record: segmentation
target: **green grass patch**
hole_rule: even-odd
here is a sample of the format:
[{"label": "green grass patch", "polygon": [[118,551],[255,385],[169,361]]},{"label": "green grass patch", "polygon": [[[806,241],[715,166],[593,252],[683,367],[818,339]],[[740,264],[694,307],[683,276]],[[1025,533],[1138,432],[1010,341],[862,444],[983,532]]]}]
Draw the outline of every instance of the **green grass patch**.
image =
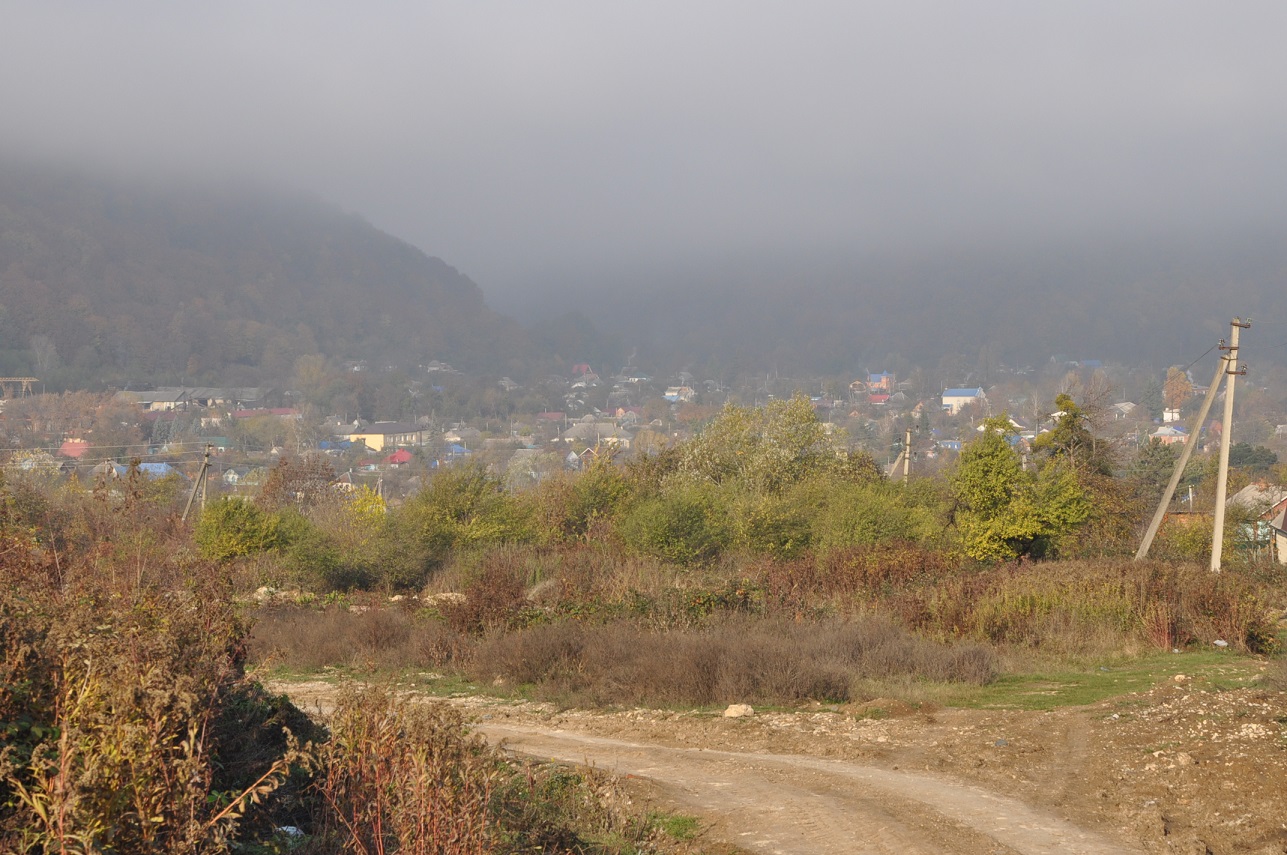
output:
[{"label": "green grass patch", "polygon": [[1119,696],[1146,691],[1181,674],[1192,679],[1191,685],[1204,689],[1218,691],[1244,687],[1260,674],[1260,659],[1235,653],[1203,650],[1178,654],[1160,652],[1136,659],[1107,662],[1075,669],[1046,670],[1002,675],[990,684],[978,687],[954,685],[944,687],[937,700],[945,706],[972,708],[1046,710],[1059,707],[1088,705]]},{"label": "green grass patch", "polygon": [[686,815],[675,814],[653,813],[648,818],[653,827],[675,840],[680,841],[686,841],[695,838],[700,830],[700,823],[697,817]]}]

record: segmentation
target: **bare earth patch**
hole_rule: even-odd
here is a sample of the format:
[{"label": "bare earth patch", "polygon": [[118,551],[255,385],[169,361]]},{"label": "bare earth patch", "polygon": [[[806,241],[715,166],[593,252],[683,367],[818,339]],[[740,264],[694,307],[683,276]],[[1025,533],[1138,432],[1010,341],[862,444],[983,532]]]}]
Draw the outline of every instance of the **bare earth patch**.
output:
[{"label": "bare earth patch", "polygon": [[[1216,692],[1186,684],[1169,685],[1085,707],[1040,712],[942,709],[927,714],[890,700],[844,710],[825,708],[728,719],[708,712],[558,710],[547,705],[473,697],[451,699],[468,710],[482,732],[519,752],[569,762],[590,762],[601,768],[650,779],[675,809],[703,816],[717,837],[748,851],[771,853],[1125,853],[1287,853],[1287,693],[1245,689]],[[307,710],[325,709],[335,686],[320,682],[273,684]]]}]

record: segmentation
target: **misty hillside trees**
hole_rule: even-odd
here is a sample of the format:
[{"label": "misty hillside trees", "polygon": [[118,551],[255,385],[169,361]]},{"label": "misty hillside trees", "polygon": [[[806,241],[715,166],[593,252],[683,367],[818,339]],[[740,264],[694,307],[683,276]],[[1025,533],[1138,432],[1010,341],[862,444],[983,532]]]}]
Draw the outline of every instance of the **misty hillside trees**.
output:
[{"label": "misty hillside trees", "polygon": [[132,183],[0,162],[0,372],[10,376],[37,372],[50,388],[87,387],[135,382],[247,385],[268,381],[286,383],[301,358],[316,354],[333,360],[367,360],[373,365],[424,363],[434,359],[515,374],[536,355],[518,325],[487,308],[478,286],[449,266],[353,217],[300,194],[248,186]]}]

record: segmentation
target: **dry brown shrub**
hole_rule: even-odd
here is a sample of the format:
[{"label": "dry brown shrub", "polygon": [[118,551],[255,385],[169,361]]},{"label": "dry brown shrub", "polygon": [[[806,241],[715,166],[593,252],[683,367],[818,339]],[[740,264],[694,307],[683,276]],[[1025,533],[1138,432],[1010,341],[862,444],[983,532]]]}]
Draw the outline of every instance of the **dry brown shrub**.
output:
[{"label": "dry brown shrub", "polygon": [[523,616],[530,606],[526,595],[529,576],[526,564],[521,554],[511,550],[491,550],[484,556],[479,571],[463,588],[464,600],[443,602],[438,606],[449,627],[458,632],[477,635],[490,630],[516,627],[523,622]]},{"label": "dry brown shrub", "polygon": [[286,779],[288,767],[302,756],[287,746],[229,739],[229,701],[258,703],[242,691],[240,626],[226,590],[209,573],[189,575],[185,586],[160,587],[152,580],[183,577],[182,567],[148,568],[148,573],[107,573],[78,561],[65,565],[60,575],[72,581],[62,586],[51,586],[40,565],[18,559],[18,551],[0,552],[0,621],[6,641],[19,644],[3,658],[6,670],[0,692],[0,729],[7,743],[0,769],[0,847],[10,851],[223,852],[242,823]]},{"label": "dry brown shrub", "polygon": [[402,609],[373,607],[361,612],[352,612],[345,608],[332,607],[321,610],[295,607],[266,609],[257,613],[248,639],[249,657],[256,664],[304,670],[333,666],[391,669],[447,666],[461,659],[467,647],[466,639],[439,621],[415,615]]},{"label": "dry brown shrub", "polygon": [[460,713],[443,703],[408,703],[381,686],[358,688],[350,685],[342,689],[329,724],[332,739],[322,748],[313,787],[320,804],[314,820],[314,834],[304,851],[314,853],[340,851],[364,853],[396,852],[419,855],[461,855],[495,852],[498,832],[488,813],[492,795],[505,773],[496,754],[479,735],[467,736]]},{"label": "dry brown shrub", "polygon": [[959,571],[959,562],[942,553],[929,550],[912,543],[888,542],[837,550],[818,557],[810,556],[791,561],[764,561],[756,569],[766,591],[766,602],[770,612],[801,616],[829,609],[851,611],[856,606],[877,598],[892,601],[902,591],[934,584]]},{"label": "dry brown shrub", "polygon": [[920,639],[884,619],[869,616],[845,621],[809,622],[731,618],[704,629],[652,632],[626,621],[602,625],[559,624],[536,626],[519,632],[489,636],[479,646],[469,667],[475,679],[490,681],[496,677],[533,686],[539,697],[595,704],[706,705],[732,702],[795,702],[807,700],[849,700],[850,685],[860,678],[911,675],[934,680],[988,682],[997,670],[990,653],[976,645],[948,646]]}]

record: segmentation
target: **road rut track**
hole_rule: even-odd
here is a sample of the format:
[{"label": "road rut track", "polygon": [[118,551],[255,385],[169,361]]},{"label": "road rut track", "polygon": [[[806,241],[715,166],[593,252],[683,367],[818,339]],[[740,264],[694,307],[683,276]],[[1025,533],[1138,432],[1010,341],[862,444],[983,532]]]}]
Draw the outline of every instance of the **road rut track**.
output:
[{"label": "road rut track", "polygon": [[652,779],[681,808],[708,818],[719,818],[734,844],[749,851],[787,855],[811,855],[815,853],[930,853],[1046,855],[1122,855],[1144,851],[1101,833],[1088,830],[1010,797],[949,778],[828,758],[676,747],[606,738],[567,730],[483,723],[478,729],[491,740],[501,741],[508,750],[536,758],[591,765],[606,771]]},{"label": "road rut track", "polygon": [[[1015,782],[990,756],[973,759],[963,754],[961,739],[997,753],[1024,751],[1023,747],[996,748],[992,725],[981,725],[973,713],[943,710],[942,719],[859,721],[844,715],[772,713],[745,720],[649,711],[604,714],[579,711],[559,711],[537,705],[468,697],[452,699],[474,721],[473,728],[510,751],[539,759],[592,766],[607,772],[648,779],[674,810],[697,815],[712,827],[712,835],[749,852],[794,855],[809,853],[950,853],[954,855],[1141,854],[1120,824],[1089,824],[1060,810],[1060,796],[1048,791],[1045,798],[1006,786]],[[278,683],[271,687],[291,695],[303,708],[327,714],[337,690],[327,683]],[[1080,768],[1082,760],[1053,749],[1037,748],[1026,752],[1049,772]],[[1038,730],[1055,745],[1067,746],[1064,714],[1048,716]],[[1084,735],[1077,732],[1073,745],[1084,745]]]}]

